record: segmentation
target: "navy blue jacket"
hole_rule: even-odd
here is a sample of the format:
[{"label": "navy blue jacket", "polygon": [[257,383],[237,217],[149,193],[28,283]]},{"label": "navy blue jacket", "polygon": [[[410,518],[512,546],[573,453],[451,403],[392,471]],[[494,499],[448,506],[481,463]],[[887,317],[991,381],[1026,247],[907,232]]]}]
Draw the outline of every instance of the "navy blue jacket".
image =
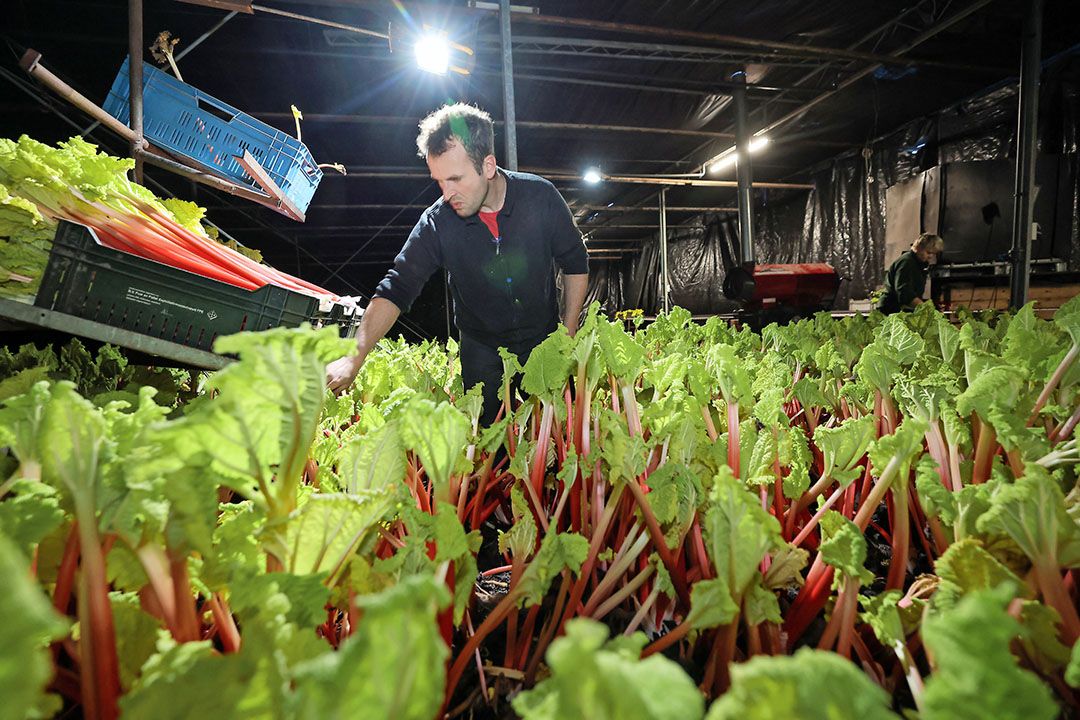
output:
[{"label": "navy blue jacket", "polygon": [[441,267],[448,270],[456,324],[460,332],[492,347],[514,347],[540,340],[554,329],[559,321],[554,271],[556,266],[567,274],[585,274],[589,271],[586,248],[567,205],[552,183],[536,175],[501,170],[506,179],[506,197],[497,217],[500,234],[498,242],[478,216],[462,218],[441,198],[424,211],[394,262],[394,266],[376,288],[375,296],[391,301],[403,312],[407,312],[430,276]]}]

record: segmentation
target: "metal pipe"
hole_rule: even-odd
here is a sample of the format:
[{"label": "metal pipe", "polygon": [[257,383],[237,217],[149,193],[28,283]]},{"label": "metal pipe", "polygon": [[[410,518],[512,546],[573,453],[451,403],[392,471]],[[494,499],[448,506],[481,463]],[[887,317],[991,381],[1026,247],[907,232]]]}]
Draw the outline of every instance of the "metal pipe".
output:
[{"label": "metal pipe", "polygon": [[[718,180],[709,180],[694,178],[648,177],[603,175],[603,181],[617,183],[674,186],[717,187],[735,188],[739,185],[736,181]],[[814,185],[809,183],[773,182],[754,182],[751,186],[757,188],[810,190],[814,189]],[[580,180],[580,175],[567,175],[551,174],[546,177],[550,180]]]},{"label": "metal pipe", "polygon": [[739,232],[739,263],[744,266],[753,265],[755,261],[753,243],[753,228],[752,163],[750,149],[751,134],[747,122],[747,115],[745,86],[746,72],[741,70],[731,74],[731,80],[736,84],[733,94],[736,130],[736,150],[737,196]]},{"label": "metal pipe", "polygon": [[[521,15],[518,21],[560,27],[575,27],[635,34],[651,37],[680,38],[724,45],[731,45],[769,51],[769,54],[778,54],[796,57],[855,60],[878,63],[894,63],[896,59],[890,56],[852,50],[815,46],[789,42],[773,41],[704,32],[635,24],[541,15]],[[931,60],[909,59],[904,64],[957,68],[954,64]],[[964,67],[974,69],[973,65]]]},{"label": "metal pipe", "polygon": [[129,0],[128,6],[129,74],[129,124],[134,136],[131,142],[131,155],[135,160],[134,181],[141,184],[143,180],[143,165],[139,153],[145,145],[143,138],[143,13],[142,0]]},{"label": "metal pipe", "polygon": [[[835,88],[824,93],[803,104],[765,126],[760,132],[764,134],[770,133],[777,128],[795,119],[803,116],[806,111],[827,99],[839,93],[876,71],[883,63],[879,62],[863,69],[844,79]],[[906,45],[896,51],[889,56],[894,62],[911,50],[969,16],[994,0],[976,0],[971,5],[959,11],[949,18],[922,33]]]},{"label": "metal pipe", "polygon": [[[585,123],[573,123],[519,120],[514,119],[514,134],[516,144],[516,127],[564,131],[569,130],[580,130],[671,135],[723,139],[732,139],[732,133],[671,128]],[[416,118],[401,116],[370,116],[335,114],[305,113],[304,118],[305,122],[328,122],[366,124],[416,124]],[[270,120],[292,120],[292,114],[281,112],[257,112],[249,113],[259,119]],[[495,120],[496,125],[506,124],[501,120]],[[511,133],[508,126],[507,139],[509,140]]]},{"label": "metal pipe", "polygon": [[175,60],[179,61],[226,24],[226,23],[239,14],[238,11],[232,11],[220,20],[207,31],[200,36],[185,48],[175,55]]},{"label": "metal pipe", "polygon": [[518,167],[515,114],[515,109],[511,23],[511,12],[509,0],[499,0],[499,15],[502,62],[503,96],[504,103],[506,166],[510,171],[516,171]]},{"label": "metal pipe", "polygon": [[1019,94],[1013,223],[1012,232],[1010,309],[1018,310],[1026,303],[1030,279],[1030,254],[1036,226],[1033,221],[1034,181],[1037,152],[1037,128],[1041,54],[1043,0],[1029,0],[1023,24]]},{"label": "metal pipe", "polygon": [[276,9],[258,5],[252,4],[251,8],[256,11],[302,21],[314,24],[387,40],[391,39],[388,33],[382,33],[355,26],[322,19],[310,16]]},{"label": "metal pipe", "polygon": [[[34,49],[28,49],[21,58],[20,65],[27,74],[65,101],[69,103],[107,127],[118,135],[131,143],[136,142],[136,136],[132,129],[112,116],[41,65],[42,55]],[[145,140],[141,146],[145,147]]]},{"label": "metal pipe", "polygon": [[669,312],[670,306],[670,284],[668,260],[667,216],[666,209],[666,197],[667,189],[666,187],[659,193],[660,241],[661,275],[662,306],[665,313]]}]

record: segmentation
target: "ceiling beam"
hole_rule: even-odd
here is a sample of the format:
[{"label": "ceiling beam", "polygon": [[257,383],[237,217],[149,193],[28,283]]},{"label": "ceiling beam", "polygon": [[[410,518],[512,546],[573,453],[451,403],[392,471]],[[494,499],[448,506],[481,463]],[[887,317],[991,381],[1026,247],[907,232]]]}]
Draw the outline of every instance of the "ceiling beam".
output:
[{"label": "ceiling beam", "polygon": [[[590,131],[669,135],[721,139],[733,139],[733,133],[699,130],[691,130],[675,128],[588,123],[572,123],[522,120],[518,119],[514,124],[519,128],[566,131]],[[304,112],[303,122],[349,123],[364,124],[402,124],[417,125],[417,118],[404,116],[367,116],[348,114],[332,114]],[[290,121],[294,118],[291,113],[255,111],[249,114],[264,120],[285,120]],[[503,125],[503,120],[495,120],[495,125]]]}]

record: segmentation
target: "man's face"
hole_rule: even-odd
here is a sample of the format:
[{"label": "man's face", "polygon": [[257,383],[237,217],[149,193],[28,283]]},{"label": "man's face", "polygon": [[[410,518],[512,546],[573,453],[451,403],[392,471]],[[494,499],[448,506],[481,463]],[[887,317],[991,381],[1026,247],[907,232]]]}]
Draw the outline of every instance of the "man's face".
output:
[{"label": "man's face", "polygon": [[929,250],[924,248],[915,251],[917,258],[922,262],[926,264],[934,264],[939,254],[937,251]]},{"label": "man's face", "polygon": [[470,217],[478,212],[487,198],[490,186],[496,172],[496,164],[494,156],[489,155],[484,160],[481,172],[477,172],[463,145],[454,141],[443,154],[437,156],[429,155],[427,161],[431,177],[439,184],[443,198],[460,217]]}]

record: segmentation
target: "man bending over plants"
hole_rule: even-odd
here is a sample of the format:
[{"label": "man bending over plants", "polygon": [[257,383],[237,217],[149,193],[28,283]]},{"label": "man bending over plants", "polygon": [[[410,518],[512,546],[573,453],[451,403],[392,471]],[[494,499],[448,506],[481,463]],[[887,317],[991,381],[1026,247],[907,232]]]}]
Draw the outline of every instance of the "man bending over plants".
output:
[{"label": "man bending over plants", "polygon": [[459,331],[462,378],[466,389],[482,381],[484,401],[483,423],[488,424],[496,418],[503,365],[497,349],[504,346],[524,363],[530,351],[555,329],[559,321],[554,269],[563,271],[564,312],[561,319],[571,334],[576,332],[587,289],[588,263],[585,245],[565,201],[550,182],[538,176],[499,168],[495,159],[493,123],[488,113],[460,102],[440,108],[423,119],[417,139],[418,154],[426,160],[431,176],[441,188],[441,197],[423,212],[390,270],[375,290],[357,333],[357,352],[327,365],[326,384],[337,393],[350,387],[369,352],[387,333],[402,311],[407,311],[431,275],[440,268],[448,271],[456,327]]}]

